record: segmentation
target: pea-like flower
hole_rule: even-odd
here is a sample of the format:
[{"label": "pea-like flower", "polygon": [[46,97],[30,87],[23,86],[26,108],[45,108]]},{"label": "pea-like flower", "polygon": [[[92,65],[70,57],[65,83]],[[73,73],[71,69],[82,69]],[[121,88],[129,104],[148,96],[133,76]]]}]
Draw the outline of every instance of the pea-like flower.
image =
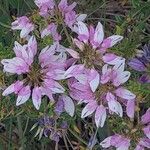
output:
[{"label": "pea-like flower", "polygon": [[[144,150],[146,148],[150,148],[150,109],[148,109],[145,114],[141,117],[141,120],[139,124],[135,124],[137,125],[130,131],[124,135],[122,135],[116,134],[108,137],[103,141],[99,144],[104,148],[108,148],[112,146],[116,148],[118,150],[120,149],[125,150],[129,150],[130,146],[134,147],[135,149],[136,150]],[[134,144],[134,145],[131,144],[135,143]],[[139,136],[141,137],[138,137]]]},{"label": "pea-like flower", "polygon": [[58,25],[65,25],[67,26],[74,31],[76,31],[75,24],[79,21],[84,21],[87,15],[85,14],[76,14],[75,10],[74,9],[76,5],[76,2],[73,2],[70,6],[67,1],[68,0],[61,0],[58,5],[57,3],[52,0],[35,0],[35,4],[39,7],[40,11],[40,15],[50,20],[48,26],[41,32],[41,36],[42,38],[46,36],[50,35],[55,39],[53,40],[59,41],[61,38],[62,37],[58,34],[57,29]]},{"label": "pea-like flower", "polygon": [[130,72],[128,71],[124,71],[124,63],[121,65],[116,65],[112,67],[108,67],[108,65],[107,64],[103,66],[101,75],[93,69],[94,70],[85,69],[83,73],[78,73],[80,70],[79,66],[77,71],[76,69],[74,76],[76,78],[71,78],[68,80],[68,84],[70,91],[70,96],[81,103],[86,103],[86,105],[82,111],[81,117],[84,118],[90,115],[95,112],[95,122],[97,127],[101,126],[102,127],[103,127],[106,119],[106,113],[107,107],[111,114],[114,113],[118,114],[121,118],[123,115],[123,109],[120,103],[126,104],[127,108],[127,115],[131,118],[135,117],[134,116],[134,100],[136,96],[131,92],[122,86],[129,78],[130,76]]},{"label": "pea-like flower", "polygon": [[117,64],[115,63],[120,63],[125,60],[124,59],[115,55],[116,54],[108,53],[107,49],[110,48],[116,44],[123,39],[123,37],[119,35],[113,35],[105,39],[104,38],[104,32],[102,24],[99,22],[95,29],[94,28],[93,26],[87,27],[85,23],[79,21],[77,24],[77,29],[78,39],[75,38],[74,41],[75,44],[79,50],[80,51],[76,51],[72,49],[68,50],[68,51],[72,57],[73,57],[80,60],[80,62],[86,66],[87,68],[91,68],[95,66],[93,65],[98,65],[103,66],[103,63],[107,63],[113,65]]},{"label": "pea-like flower", "polygon": [[[34,36],[33,36],[29,39],[28,44],[22,46],[22,45],[17,42],[15,42],[15,44],[14,51],[16,55],[17,56],[11,59],[4,59],[0,62],[4,65],[4,71],[13,74],[21,75],[20,79],[22,78],[22,80],[17,80],[17,81],[12,84],[3,92],[3,96],[6,96],[14,92],[17,96],[18,95],[16,103],[17,106],[22,104],[25,103],[31,96],[34,105],[36,109],[39,109],[41,104],[42,95],[44,95],[48,96],[50,100],[53,100],[53,94],[58,93],[62,93],[64,92],[64,88],[57,82],[57,80],[61,80],[63,77],[64,72],[66,64],[66,55],[63,50],[61,53],[61,47],[58,43],[54,43],[52,46],[48,46],[43,49],[40,53],[39,56],[37,54],[37,44],[36,40]],[[38,57],[38,60],[36,58]]]},{"label": "pea-like flower", "polygon": [[14,30],[21,30],[20,35],[21,38],[26,38],[29,34],[30,32],[34,30],[34,26],[32,22],[30,21],[28,17],[24,16],[20,17],[19,17],[13,22],[12,22],[11,26],[13,27],[10,27]]}]

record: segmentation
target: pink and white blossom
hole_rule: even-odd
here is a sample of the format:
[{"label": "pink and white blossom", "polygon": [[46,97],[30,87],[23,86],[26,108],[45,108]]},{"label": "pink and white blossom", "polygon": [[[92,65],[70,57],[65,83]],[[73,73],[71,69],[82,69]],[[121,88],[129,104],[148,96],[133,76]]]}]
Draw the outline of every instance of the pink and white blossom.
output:
[{"label": "pink and white blossom", "polygon": [[[104,65],[102,69],[102,74],[100,75],[96,70],[92,69],[87,69],[82,66],[84,65],[75,65],[69,68],[65,73],[66,76],[70,78],[68,83],[70,91],[70,96],[81,103],[86,103],[86,105],[83,109],[81,115],[82,119],[90,115],[95,112],[95,120],[97,127],[101,126],[102,128],[106,119],[106,111],[109,110],[110,114],[115,113],[121,117],[123,117],[123,109],[121,103],[124,104],[124,100],[126,102],[127,106],[127,115],[132,118],[134,117],[134,100],[136,96],[133,93],[126,89],[122,86],[129,78],[130,74],[128,71],[124,71],[124,64],[121,65],[123,66],[119,66],[115,65],[114,67],[108,67],[108,65]],[[101,111],[101,114],[97,113]],[[129,107],[129,104],[133,104],[131,105]]]},{"label": "pink and white blossom", "polygon": [[12,84],[3,92],[3,96],[6,96],[14,92],[17,96],[18,95],[16,103],[17,106],[22,104],[25,103],[31,96],[34,105],[36,109],[39,109],[41,104],[42,97],[43,95],[47,95],[51,101],[52,99],[53,101],[53,94],[58,93],[64,93],[64,88],[59,84],[57,80],[62,80],[66,65],[66,56],[65,51],[61,52],[61,47],[58,43],[54,43],[52,46],[48,46],[41,51],[39,55],[39,63],[35,63],[34,60],[35,55],[37,55],[37,43],[35,37],[32,36],[29,40],[27,44],[22,46],[17,42],[15,42],[15,44],[14,51],[16,55],[17,56],[11,59],[4,59],[0,62],[4,65],[4,71],[6,72],[20,75],[22,74],[26,77],[21,81],[19,81],[19,80]]},{"label": "pink and white blossom", "polygon": [[13,22],[12,22],[11,26],[12,30],[21,30],[20,35],[21,38],[26,38],[29,34],[31,32],[34,30],[34,26],[32,22],[30,21],[28,17],[24,16],[20,17],[19,17]]},{"label": "pink and white blossom", "polygon": [[[138,137],[136,136],[136,140],[132,138],[128,137],[128,136],[126,137],[123,135],[116,134],[108,137],[101,142],[100,145],[104,148],[114,147],[118,150],[118,149],[129,150],[130,146],[130,145],[136,141],[136,145],[135,150],[144,150],[146,148],[150,148],[150,109],[148,109],[145,114],[141,117],[141,121],[139,123],[140,127],[143,129],[140,132],[144,131],[142,132],[145,134],[141,134],[140,137]],[[138,128],[137,127],[137,131],[138,133],[141,128],[140,128]],[[128,134],[132,134],[134,133],[130,133]],[[135,131],[135,128],[134,129]],[[137,139],[138,138],[138,141]]]}]

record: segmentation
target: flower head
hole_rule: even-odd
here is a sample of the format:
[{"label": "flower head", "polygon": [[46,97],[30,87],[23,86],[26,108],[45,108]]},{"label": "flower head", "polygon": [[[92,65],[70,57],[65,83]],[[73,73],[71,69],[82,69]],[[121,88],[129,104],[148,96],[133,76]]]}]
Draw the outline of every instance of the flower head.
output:
[{"label": "flower head", "polygon": [[40,15],[51,20],[47,27],[42,31],[41,35],[42,39],[44,36],[51,35],[55,39],[53,40],[59,41],[61,38],[59,34],[57,32],[57,26],[60,25],[64,24],[74,31],[76,30],[75,27],[75,23],[76,25],[77,21],[84,21],[87,15],[86,14],[82,14],[80,15],[75,13],[74,9],[76,5],[76,2],[75,2],[70,5],[68,4],[67,0],[61,0],[58,5],[52,0],[35,0],[35,4],[39,7],[40,11]]},{"label": "flower head", "polygon": [[107,108],[109,108],[109,112],[118,114],[121,118],[123,115],[123,109],[120,103],[123,103],[127,105],[127,115],[132,118],[133,118],[134,114],[134,100],[136,96],[131,92],[123,87],[121,86],[129,79],[130,75],[130,72],[126,71],[124,71],[124,64],[120,65],[121,66],[116,65],[113,67],[108,67],[108,65],[104,65],[102,69],[102,73],[100,77],[100,75],[97,71],[93,70],[85,69],[81,74],[79,66],[75,72],[74,77],[76,78],[71,78],[69,79],[69,83],[70,93],[71,97],[79,101],[79,102],[83,102],[87,104],[83,110],[82,111],[81,117],[83,118],[88,116],[95,112],[95,121],[98,128],[99,126],[103,127],[106,117],[106,112]]},{"label": "flower head", "polygon": [[48,46],[41,51],[38,57],[39,62],[38,63],[36,59],[37,53],[37,43],[35,37],[32,36],[28,42],[28,44],[22,46],[17,42],[15,42],[15,44],[14,51],[16,55],[17,56],[11,59],[4,59],[0,62],[4,65],[4,71],[10,73],[15,74],[22,75],[23,79],[22,81],[19,80],[12,84],[3,92],[3,96],[7,96],[9,94],[14,93],[18,95],[16,106],[20,105],[24,103],[32,96],[32,100],[34,105],[36,109],[39,109],[41,104],[42,95],[46,95],[48,96],[50,100],[54,100],[52,95],[56,93],[64,93],[64,88],[55,80],[59,80],[63,78],[63,75],[65,67],[66,55],[64,52],[60,52],[61,50],[60,46],[58,43],[54,43],[52,46]]},{"label": "flower head", "polygon": [[[136,126],[130,129],[128,133],[125,133],[125,135],[122,135],[116,134],[112,136],[107,137],[105,140],[100,143],[100,145],[104,148],[108,148],[112,146],[113,146],[118,149],[128,150],[130,146],[134,147],[135,149],[136,150],[144,150],[144,148],[150,148],[150,109],[148,109],[145,114],[141,117],[141,120],[139,124],[136,124]],[[134,145],[131,144],[135,143],[134,144]]]},{"label": "flower head", "polygon": [[25,17],[27,16],[21,16],[23,17],[18,17],[14,22],[13,21],[11,25],[13,26],[11,28],[14,30],[21,30],[20,35],[21,38],[26,38],[30,32],[34,30],[34,26],[29,19],[30,18]]},{"label": "flower head", "polygon": [[80,21],[78,21],[76,29],[77,30],[78,38],[77,40],[75,37],[74,42],[75,46],[76,45],[79,50],[76,54],[74,50],[68,50],[68,51],[72,57],[77,58],[78,58],[79,62],[83,64],[88,68],[92,68],[96,66],[103,66],[105,62],[106,63],[113,65],[121,63],[125,61],[126,60],[122,58],[115,55],[116,54],[108,53],[106,50],[114,45],[123,39],[123,37],[118,35],[113,35],[105,39],[104,38],[104,33],[102,24],[99,22],[95,29],[93,28],[95,27],[91,26],[87,27],[86,24]]}]

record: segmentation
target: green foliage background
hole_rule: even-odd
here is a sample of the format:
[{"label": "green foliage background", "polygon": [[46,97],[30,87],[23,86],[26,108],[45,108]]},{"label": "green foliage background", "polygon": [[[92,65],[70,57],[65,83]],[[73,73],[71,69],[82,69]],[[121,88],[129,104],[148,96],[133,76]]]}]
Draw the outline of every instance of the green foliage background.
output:
[{"label": "green foliage background", "polygon": [[[124,40],[117,46],[110,50],[128,59],[134,56],[137,50],[141,48],[141,46],[149,42],[150,40],[150,12],[149,14],[150,6],[150,0],[146,0],[96,0],[75,0],[78,4],[78,12],[89,14],[86,22],[90,24],[90,23],[95,24],[100,20],[104,25],[105,32],[106,36],[114,34],[119,34],[124,36]],[[34,136],[35,132],[29,132],[32,125],[36,122],[36,118],[37,118],[46,112],[37,112],[32,106],[29,102],[22,107],[15,107],[15,98],[16,97],[12,96],[5,98],[0,95],[0,125],[5,125],[5,131],[1,131],[0,127],[0,150],[19,150],[23,149],[34,150],[41,150],[50,149],[52,142],[45,138],[39,141]],[[12,50],[14,42],[17,38],[11,29],[11,23],[15,17],[24,15],[28,15],[36,9],[33,0],[0,0],[0,60],[4,58],[10,58],[13,54],[13,50]],[[137,94],[139,103],[145,103],[141,105],[143,109],[150,107],[150,101],[148,98],[150,95],[150,86],[137,83],[137,80],[140,75],[141,74],[131,70],[132,74],[132,79],[126,86],[131,90]],[[77,139],[75,139],[71,132],[71,137],[80,144],[80,148],[81,150],[86,148],[85,143],[81,139],[84,137],[77,137],[82,133],[82,129],[75,127],[73,120],[72,122],[72,128]],[[5,77],[2,71],[2,67],[0,64],[0,87],[3,88],[13,80]],[[100,130],[98,136],[103,139],[105,134],[105,130],[103,130],[104,136]],[[90,128],[86,128],[91,132],[94,132]],[[98,146],[94,149],[100,149]],[[24,147],[20,147],[23,143]],[[83,124],[87,124],[85,121]]]}]

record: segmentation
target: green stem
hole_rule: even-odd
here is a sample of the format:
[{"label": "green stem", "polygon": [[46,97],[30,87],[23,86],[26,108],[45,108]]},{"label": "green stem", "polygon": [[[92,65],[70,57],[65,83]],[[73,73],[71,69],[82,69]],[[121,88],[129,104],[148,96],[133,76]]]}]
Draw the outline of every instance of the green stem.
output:
[{"label": "green stem", "polygon": [[74,134],[74,130],[73,132],[70,128],[69,131],[72,135],[73,135],[81,142],[87,146],[89,144],[81,138],[79,136],[79,134],[78,136],[75,132]]},{"label": "green stem", "polygon": [[23,132],[21,122],[21,117],[19,116],[17,116],[18,129],[19,133],[19,137],[21,145],[21,149],[23,150],[24,148],[24,143],[23,136]]},{"label": "green stem", "polygon": [[58,150],[58,142],[56,142],[55,146],[55,150]]},{"label": "green stem", "polygon": [[68,41],[71,46],[71,48],[75,48],[74,47],[72,43],[72,41],[68,32],[66,26],[62,20],[62,22],[63,28]]},{"label": "green stem", "polygon": [[29,117],[27,117],[27,119],[25,127],[23,134],[24,137],[28,126],[29,121]]},{"label": "green stem", "polygon": [[5,24],[1,22],[0,21],[0,25],[6,28],[9,28],[10,30],[11,26]]},{"label": "green stem", "polygon": [[63,137],[66,149],[69,150],[69,149],[65,135],[65,134],[64,132]]}]

